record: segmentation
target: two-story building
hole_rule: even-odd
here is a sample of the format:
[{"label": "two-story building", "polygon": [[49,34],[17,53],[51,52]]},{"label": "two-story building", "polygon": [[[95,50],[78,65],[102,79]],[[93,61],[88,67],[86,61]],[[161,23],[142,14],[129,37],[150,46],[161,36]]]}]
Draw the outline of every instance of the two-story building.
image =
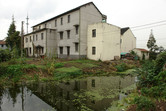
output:
[{"label": "two-story building", "polygon": [[43,55],[48,56],[57,56],[60,58],[85,58],[87,55],[87,29],[89,24],[98,23],[96,22],[106,21],[106,16],[102,14],[99,10],[94,4],[93,2],[90,2],[85,4],[68,11],[40,23],[34,26],[33,27],[33,32],[29,33],[24,36],[24,47],[26,51],[27,56],[39,56]]}]

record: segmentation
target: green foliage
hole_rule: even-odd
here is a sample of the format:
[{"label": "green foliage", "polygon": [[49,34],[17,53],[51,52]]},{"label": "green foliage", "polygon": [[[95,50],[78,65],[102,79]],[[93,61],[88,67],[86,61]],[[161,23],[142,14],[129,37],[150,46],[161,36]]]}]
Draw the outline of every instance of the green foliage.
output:
[{"label": "green foliage", "polygon": [[34,79],[35,81],[39,81],[39,75],[38,74],[34,74]]},{"label": "green foliage", "polygon": [[126,70],[127,70],[127,65],[124,63],[122,63],[115,66],[115,68],[116,68],[118,72],[122,72]]},{"label": "green foliage", "polygon": [[55,68],[59,68],[64,67],[64,63],[57,63],[53,66],[55,66]]},{"label": "green foliage", "polygon": [[7,34],[6,42],[9,47],[10,45],[11,50],[12,48],[13,50],[14,46],[18,49],[20,48],[20,41],[21,39],[19,35],[21,33],[18,31],[16,31],[16,27],[14,23],[14,21],[13,21],[10,26]]},{"label": "green foliage", "polygon": [[154,63],[155,69],[155,73],[158,74],[161,70],[162,72],[162,69],[164,65],[166,62],[166,52],[164,52],[158,55],[156,60],[155,61],[155,65]]},{"label": "green foliage", "polygon": [[141,88],[141,94],[145,96],[157,99],[166,99],[166,84],[162,84],[160,85],[154,86],[150,88],[146,88],[146,87]]},{"label": "green foliage", "polygon": [[136,110],[139,111],[155,111],[155,105],[152,100],[151,100],[148,98],[144,96],[137,96],[136,98],[135,96],[134,103],[134,104],[138,105],[137,106]]},{"label": "green foliage", "polygon": [[11,59],[11,55],[9,49],[5,49],[5,50],[0,49],[0,62],[2,62],[7,61]]}]

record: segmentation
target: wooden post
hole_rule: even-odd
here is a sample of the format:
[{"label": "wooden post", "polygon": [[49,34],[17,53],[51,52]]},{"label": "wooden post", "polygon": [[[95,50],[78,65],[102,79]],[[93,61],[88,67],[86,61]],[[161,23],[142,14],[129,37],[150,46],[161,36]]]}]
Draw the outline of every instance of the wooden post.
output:
[{"label": "wooden post", "polygon": [[23,27],[24,21],[22,21],[21,32],[21,57],[23,57],[23,53],[24,43],[24,38]]}]

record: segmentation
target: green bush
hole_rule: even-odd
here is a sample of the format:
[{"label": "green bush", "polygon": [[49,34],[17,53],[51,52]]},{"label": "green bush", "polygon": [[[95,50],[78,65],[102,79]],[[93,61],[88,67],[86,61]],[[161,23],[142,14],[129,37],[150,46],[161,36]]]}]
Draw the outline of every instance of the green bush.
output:
[{"label": "green bush", "polygon": [[122,63],[115,66],[115,68],[116,68],[118,72],[122,72],[126,70],[127,70],[127,65],[124,63]]},{"label": "green bush", "polygon": [[164,53],[159,54],[156,59],[155,62],[155,73],[157,74],[162,71],[162,69],[164,65],[166,62],[166,52],[162,52]]},{"label": "green bush", "polygon": [[8,49],[4,50],[0,49],[0,62],[7,61],[11,59],[11,55],[9,50]]},{"label": "green bush", "polygon": [[135,104],[137,105],[136,111],[155,111],[155,104],[152,102],[153,101],[148,98],[144,96],[137,96],[136,98],[135,96],[134,103]]}]

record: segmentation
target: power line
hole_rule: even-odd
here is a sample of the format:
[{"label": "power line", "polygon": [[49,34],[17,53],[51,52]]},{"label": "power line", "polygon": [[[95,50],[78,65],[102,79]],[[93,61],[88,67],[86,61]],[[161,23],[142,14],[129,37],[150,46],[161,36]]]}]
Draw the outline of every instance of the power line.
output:
[{"label": "power line", "polygon": [[161,25],[156,25],[143,28],[135,29],[131,30],[133,31],[142,30],[142,29],[146,29],[150,28],[155,27],[166,25],[166,24],[159,24]]},{"label": "power line", "polygon": [[155,24],[166,22],[166,20],[161,21],[152,23],[151,23],[138,26],[130,27],[133,28],[142,27]]}]

